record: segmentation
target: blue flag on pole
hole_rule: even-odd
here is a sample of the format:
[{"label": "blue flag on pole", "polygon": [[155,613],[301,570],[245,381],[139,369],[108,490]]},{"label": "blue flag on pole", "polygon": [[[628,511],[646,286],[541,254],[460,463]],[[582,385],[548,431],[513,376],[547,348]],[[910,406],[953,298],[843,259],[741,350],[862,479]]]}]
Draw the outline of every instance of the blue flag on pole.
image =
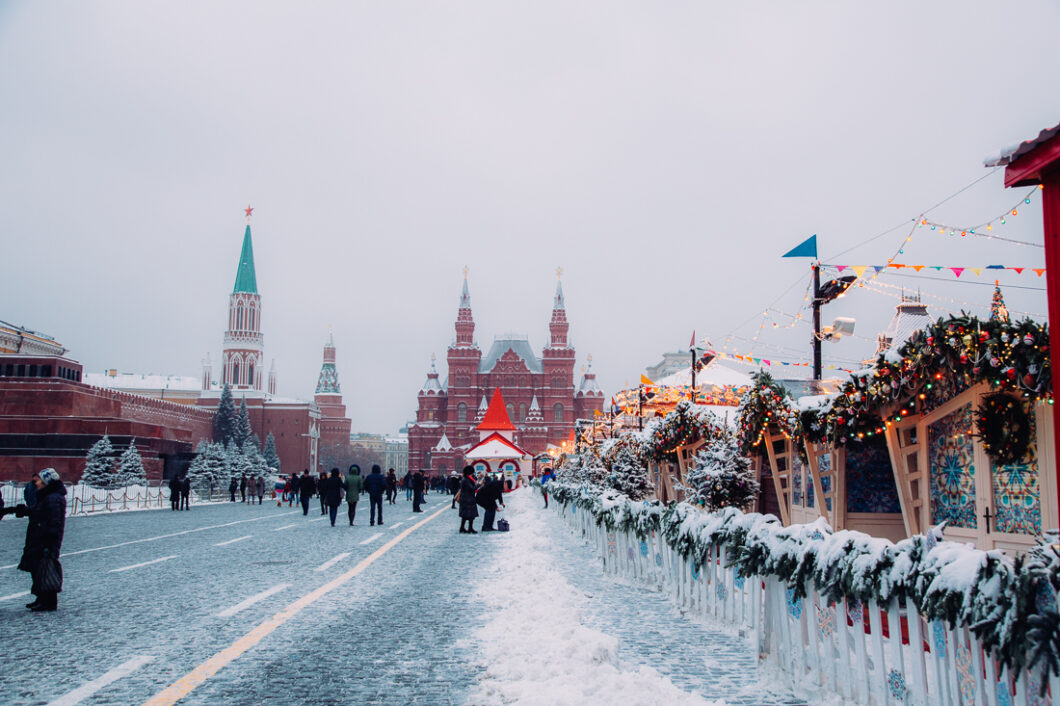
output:
[{"label": "blue flag on pole", "polygon": [[817,258],[817,251],[816,234],[801,243],[781,257],[806,257]]}]

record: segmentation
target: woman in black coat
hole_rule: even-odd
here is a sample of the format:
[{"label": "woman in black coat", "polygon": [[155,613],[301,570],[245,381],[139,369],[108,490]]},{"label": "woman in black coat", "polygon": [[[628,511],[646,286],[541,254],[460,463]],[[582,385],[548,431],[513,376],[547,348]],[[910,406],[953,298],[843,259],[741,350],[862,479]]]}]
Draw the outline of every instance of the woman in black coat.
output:
[{"label": "woman in black coat", "polygon": [[44,590],[40,585],[42,562],[46,559],[58,561],[64,533],[66,510],[66,489],[55,470],[48,467],[32,478],[37,490],[36,504],[25,510],[29,520],[24,551],[18,569],[31,573],[33,580],[31,591],[37,598],[26,606],[34,611],[55,611],[57,607],[57,593],[61,591],[61,580],[57,590]]},{"label": "woman in black coat", "polygon": [[460,533],[478,534],[473,527],[473,521],[478,515],[477,505],[475,497],[476,493],[476,485],[474,479],[474,467],[466,466],[463,470],[463,476],[460,482],[459,499],[459,515],[461,519]]},{"label": "woman in black coat", "polygon": [[343,482],[339,472],[338,468],[333,468],[326,480],[321,480],[324,487],[322,494],[322,499],[325,500],[330,514],[331,526],[335,526],[338,508],[342,502],[343,494]]}]

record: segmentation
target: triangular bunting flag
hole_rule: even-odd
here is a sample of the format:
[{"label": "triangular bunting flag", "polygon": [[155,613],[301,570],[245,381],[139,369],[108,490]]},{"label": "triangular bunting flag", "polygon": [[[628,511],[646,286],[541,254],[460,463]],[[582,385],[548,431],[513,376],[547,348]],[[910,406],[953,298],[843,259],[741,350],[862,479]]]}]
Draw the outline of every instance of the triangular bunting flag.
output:
[{"label": "triangular bunting flag", "polygon": [[890,263],[889,266],[890,267],[897,269],[901,269],[905,267],[906,267],[906,265],[897,263]]},{"label": "triangular bunting flag", "polygon": [[911,265],[909,266],[917,272],[918,272],[926,266],[920,265]]},{"label": "triangular bunting flag", "polygon": [[771,361],[769,360],[763,360],[764,364],[768,366],[771,366]]},{"label": "triangular bunting flag", "polygon": [[860,279],[866,270],[868,266],[851,266],[851,268]]},{"label": "triangular bunting flag", "polygon": [[1035,273],[1040,277],[1046,272],[1046,268],[1032,268]]},{"label": "triangular bunting flag", "polygon": [[943,266],[931,266],[933,270],[940,271],[943,269]]},{"label": "triangular bunting flag", "polygon": [[874,270],[875,270],[876,274],[878,274],[885,269],[886,269],[886,266],[873,266]]},{"label": "triangular bunting flag", "polygon": [[984,268],[968,268],[978,276],[980,275]]},{"label": "triangular bunting flag", "polygon": [[1011,267],[1007,269],[1015,270],[1018,274],[1022,274],[1022,271],[1027,268],[1023,267]]},{"label": "triangular bunting flag", "polygon": [[1005,266],[999,265],[991,265],[986,267],[986,269],[1005,269]]},{"label": "triangular bunting flag", "polygon": [[842,271],[848,267],[849,266],[841,266],[837,265],[836,268],[838,270],[836,271],[841,273]]},{"label": "triangular bunting flag", "polygon": [[817,251],[816,234],[815,234],[786,253],[781,257],[806,257],[817,258]]},{"label": "triangular bunting flag", "polygon": [[951,271],[953,271],[958,279],[966,268],[960,267],[950,267]]}]

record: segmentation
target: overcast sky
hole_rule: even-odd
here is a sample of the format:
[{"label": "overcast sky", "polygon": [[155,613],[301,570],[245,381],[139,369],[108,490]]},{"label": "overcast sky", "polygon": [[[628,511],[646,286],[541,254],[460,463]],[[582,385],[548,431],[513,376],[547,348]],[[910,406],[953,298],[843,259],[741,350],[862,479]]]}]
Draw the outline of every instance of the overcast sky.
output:
[{"label": "overcast sky", "polygon": [[[765,308],[798,314],[808,280],[808,262],[779,255],[816,232],[823,262],[860,265],[884,263],[906,239],[913,217],[978,179],[987,177],[927,215],[957,225],[979,224],[1009,209],[1025,190],[1006,190],[982,159],[1059,122],[1060,6],[1052,2],[729,3],[705,2],[214,2],[203,2],[0,2],[0,319],[56,336],[87,369],[199,375],[205,352],[218,360],[243,232],[243,208],[250,204],[267,361],[275,357],[281,395],[311,399],[329,324],[333,325],[342,387],[355,431],[394,432],[412,417],[432,352],[443,358],[452,336],[464,264],[468,267],[478,343],[486,350],[497,333],[524,332],[537,349],[546,343],[557,266],[563,266],[568,315],[580,370],[588,353],[608,395],[696,334],[762,357],[808,360],[809,327],[777,313],[760,332]],[[934,313],[990,304],[992,277],[931,272],[942,281],[887,275],[827,308],[825,318],[856,316],[856,335],[826,348],[826,365],[866,357],[893,312],[895,286],[921,287]],[[947,236],[919,228],[897,262],[952,266],[1043,266],[1043,249],[1001,241]],[[1001,274],[1010,308],[1045,315],[1044,277]],[[1041,200],[1036,193],[995,235],[1041,243]],[[835,255],[896,226],[903,226],[840,257]]]}]

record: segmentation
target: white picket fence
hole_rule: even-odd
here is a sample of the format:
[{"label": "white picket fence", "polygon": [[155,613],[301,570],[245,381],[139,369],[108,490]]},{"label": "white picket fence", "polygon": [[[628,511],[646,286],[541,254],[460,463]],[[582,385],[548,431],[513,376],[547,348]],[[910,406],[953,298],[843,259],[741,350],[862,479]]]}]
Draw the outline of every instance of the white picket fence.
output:
[{"label": "white picket fence", "polygon": [[[160,482],[155,485],[143,486],[131,486],[113,489],[95,489],[81,484],[67,485],[67,516],[84,515],[105,512],[113,512],[168,507],[170,503],[170,493],[167,482]],[[23,502],[23,484],[8,483],[0,486],[0,490],[5,506],[12,507]],[[193,489],[189,498],[190,504],[227,500],[227,493]]]},{"label": "white picket fence", "polygon": [[596,524],[590,512],[556,503],[559,512],[569,525],[600,552],[605,570],[617,576],[658,586],[665,591],[685,610],[748,630],[761,658],[779,666],[799,692],[822,690],[850,702],[881,705],[888,704],[983,706],[1060,706],[1060,680],[1052,677],[1046,697],[1039,697],[1039,681],[1029,673],[1014,674],[998,669],[996,660],[965,627],[951,629],[941,622],[925,620],[913,607],[895,599],[883,607],[872,600],[866,605],[848,598],[833,604],[807,586],[805,598],[795,598],[795,592],[775,577],[739,578],[726,564],[723,548],[714,547],[703,567],[697,567],[670,548],[658,531],[644,541],[622,530],[610,531]]}]

